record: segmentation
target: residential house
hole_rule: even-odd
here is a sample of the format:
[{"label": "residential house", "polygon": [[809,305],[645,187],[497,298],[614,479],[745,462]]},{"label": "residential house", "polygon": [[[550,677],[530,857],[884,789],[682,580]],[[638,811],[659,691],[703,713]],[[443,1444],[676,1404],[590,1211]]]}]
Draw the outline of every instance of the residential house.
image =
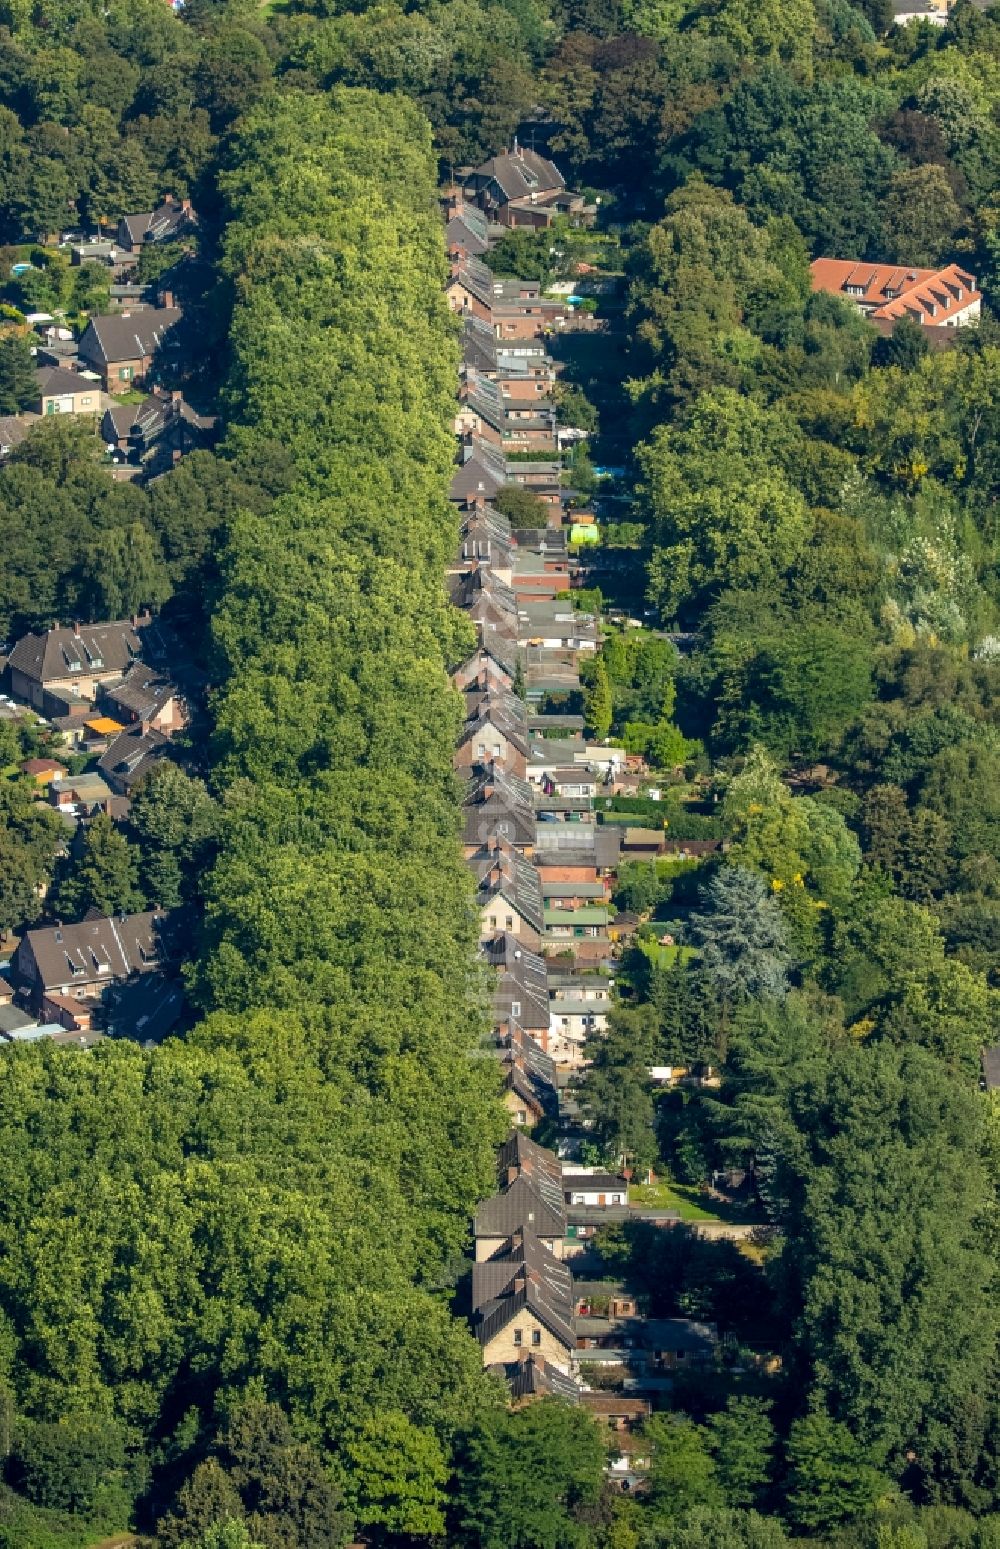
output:
[{"label": "residential house", "polygon": [[[478,765],[491,764],[499,771],[514,775],[523,780],[526,773],[529,747],[525,713],[519,700],[494,692],[480,701],[475,715],[469,718],[460,734],[454,759],[456,770],[467,771]],[[530,790],[525,790],[523,799],[530,812],[532,835],[534,828],[534,812]]]},{"label": "residential house", "polygon": [[607,1316],[614,1319],[638,1315],[640,1309],[637,1295],[624,1282],[616,1280],[589,1280],[574,1276],[574,1316]]},{"label": "residential house", "polygon": [[161,205],[154,210],[126,215],[119,220],[116,233],[118,246],[126,253],[138,254],[146,243],[154,243],[178,241],[191,234],[197,223],[197,217],[188,198],[177,200],[172,194],[167,194]]},{"label": "residential house", "polygon": [[594,1168],[577,1167],[572,1169],[564,1168],[562,1180],[566,1206],[584,1205],[601,1208],[628,1204],[628,1181],[625,1177]]},{"label": "residential house", "polygon": [[581,1390],[576,1380],[556,1367],[549,1365],[539,1353],[530,1351],[523,1359],[496,1368],[497,1372],[505,1378],[510,1388],[512,1409],[519,1409],[542,1398],[555,1397],[565,1402],[575,1404],[581,1401]]},{"label": "residential house", "polygon": [[562,1256],[562,1247],[566,1234],[566,1218],[560,1162],[551,1152],[531,1141],[521,1130],[515,1129],[498,1149],[497,1160],[498,1193],[479,1206],[474,1219],[473,1228],[476,1245],[476,1261],[481,1262],[503,1252],[513,1234],[527,1230],[549,1248],[557,1258]]},{"label": "residential house", "polygon": [[108,984],[159,968],[165,955],[164,934],[169,917],[163,910],[154,910],[130,915],[89,917],[79,923],[26,931],[12,960],[15,976],[37,1006],[45,995],[55,994],[77,1000],[99,1000]]},{"label": "residential house", "polygon": [[521,644],[588,655],[596,652],[600,640],[596,616],[574,608],[569,600],[541,600],[523,601],[517,604],[518,622],[518,640]]},{"label": "residential house", "polygon": [[488,266],[478,258],[466,257],[452,264],[450,277],[444,292],[451,310],[465,317],[472,316],[492,324],[492,314],[495,297],[493,275]]},{"label": "residential house", "polygon": [[470,781],[463,799],[463,838],[466,860],[491,856],[504,844],[523,855],[530,857],[534,846],[535,820],[529,785],[496,763],[488,763],[477,771]]},{"label": "residential house", "polygon": [[484,860],[470,862],[476,881],[481,924],[480,935],[484,938],[503,932],[514,936],[531,950],[538,950],[544,930],[544,908],[538,875],[533,865],[502,840],[500,846]]},{"label": "residential house", "polygon": [[449,500],[463,506],[481,499],[485,502],[491,502],[509,481],[504,455],[500,449],[474,435],[471,444],[460,447],[461,462],[452,479],[449,491]]},{"label": "residential house", "polygon": [[46,714],[47,694],[58,700],[83,700],[93,703],[100,686],[120,680],[143,652],[144,640],[150,621],[148,616],[102,623],[57,626],[41,634],[29,633],[17,641],[8,658],[12,694]]},{"label": "residential house", "polygon": [[139,722],[122,732],[112,742],[98,762],[98,771],[114,793],[130,797],[135,787],[166,754],[170,738],[153,726],[145,727]]},{"label": "residential house", "polygon": [[148,1047],[160,1044],[182,1021],[186,1007],[184,987],[170,972],[155,971],[116,986],[106,1012],[107,1030],[112,1036],[130,1038]]},{"label": "residential house", "polygon": [[[480,1205],[475,1214],[473,1225],[477,1262],[482,1262],[502,1252],[512,1235],[519,1232],[528,1232],[546,1246],[555,1257],[562,1257],[562,1246],[566,1233],[566,1220],[561,1198],[554,1204],[543,1195],[536,1179],[522,1174],[497,1194]],[[528,1139],[521,1130],[516,1130],[518,1138]]]},{"label": "residential house", "polygon": [[473,205],[455,201],[451,208],[446,228],[446,249],[451,259],[479,258],[489,250],[489,232],[488,223],[481,211]]},{"label": "residential house", "polygon": [[476,569],[453,578],[452,600],[478,626],[487,627],[502,633],[512,641],[517,640],[517,608],[512,589],[488,569]]},{"label": "residential house", "polygon": [[555,1064],[523,1029],[515,1029],[500,1052],[501,1064],[505,1071],[503,1100],[511,1121],[516,1127],[532,1128],[545,1119],[558,1119],[560,1105]]},{"label": "residential house", "polygon": [[108,804],[115,800],[113,791],[103,778],[95,771],[53,779],[49,787],[49,800],[56,810],[68,816],[81,816],[96,809],[109,810]]},{"label": "residential house", "polygon": [[564,179],[553,163],[533,150],[520,147],[515,140],[513,148],[490,158],[466,177],[465,198],[475,200],[491,220],[508,227],[548,228],[559,214],[566,216],[578,225],[593,219],[595,207],[587,205],[583,196],[566,191]]},{"label": "residential house", "polygon": [[543,1048],[549,1025],[549,1005],[546,963],[539,955],[526,948],[511,934],[501,932],[481,944],[483,958],[495,972],[492,1000],[492,1012],[494,1031],[500,1040],[509,1039],[521,1030]]},{"label": "residential house", "polygon": [[592,823],[541,821],[537,810],[535,862],[543,890],[557,883],[578,886],[595,883],[599,877],[595,845],[602,832]]},{"label": "residential house", "polygon": [[[495,378],[497,372],[499,344],[491,322],[467,311],[463,315],[462,326],[461,347],[463,367],[467,370],[474,370],[489,378]],[[531,346],[543,352],[543,346],[539,344]]]},{"label": "residential house", "polygon": [[103,403],[100,379],[60,367],[42,367],[35,372],[37,398],[33,410],[42,417],[58,414],[99,414]]},{"label": "residential house", "polygon": [[468,571],[474,568],[487,569],[510,587],[513,576],[514,545],[508,519],[483,502],[476,505],[462,517],[460,528],[462,540],[459,556],[453,570]]},{"label": "residential house", "polygon": [[638,1364],[651,1373],[669,1373],[680,1369],[713,1364],[717,1356],[719,1341],[716,1325],[680,1318],[648,1319],[640,1317],[579,1316],[574,1319],[577,1350],[608,1350],[622,1352],[642,1352]]},{"label": "residential house", "polygon": [[849,297],[871,321],[892,323],[907,316],[924,326],[959,327],[976,322],[980,316],[982,297],[973,274],[953,263],[938,269],[921,269],[903,265],[881,264],[824,258],[818,258],[811,265],[812,289]]},{"label": "residential house", "polygon": [[472,1293],[474,1331],[482,1349],[484,1367],[503,1366],[517,1361],[523,1354],[536,1353],[548,1364],[567,1374],[573,1370],[576,1341],[573,1319],[572,1274],[532,1232],[523,1226],[514,1232],[496,1255],[473,1266]]},{"label": "residential house", "polygon": [[54,779],[63,778],[67,775],[67,768],[55,760],[46,758],[34,758],[23,761],[19,766],[20,772],[31,779],[41,791],[45,792]]},{"label": "residential house", "polygon": [[13,988],[6,979],[0,977],[0,1007],[5,1006],[9,1006],[13,1004],[14,994]]},{"label": "residential house", "polygon": [[452,671],[452,682],[460,691],[477,688],[488,692],[496,689],[510,691],[516,674],[517,656],[515,643],[493,632],[489,632],[473,654]]},{"label": "residential house", "polygon": [[186,453],[211,444],[215,436],[216,421],[214,416],[199,415],[187,402],[180,391],[157,389],[141,404],[113,404],[105,409],[101,425],[101,434],[107,446],[124,455],[128,465],[138,467],[150,478],[170,469]]},{"label": "residential house", "polygon": [[79,355],[101,378],[106,391],[113,394],[127,393],[147,379],[164,354],[173,344],[172,334],[181,318],[181,311],[172,305],[135,312],[125,311],[118,314],[91,318],[79,342]]},{"label": "residential house", "polygon": [[145,730],[155,730],[167,736],[188,725],[188,710],[186,701],[170,677],[141,662],[137,662],[129,668],[120,682],[101,687],[101,702],[123,725],[138,724]]}]

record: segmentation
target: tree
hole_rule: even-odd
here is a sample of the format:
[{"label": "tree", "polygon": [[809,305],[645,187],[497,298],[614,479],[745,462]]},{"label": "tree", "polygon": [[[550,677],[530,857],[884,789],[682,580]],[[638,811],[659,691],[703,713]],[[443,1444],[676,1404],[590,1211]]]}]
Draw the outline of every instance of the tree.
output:
[{"label": "tree", "polygon": [[143,896],[138,884],[138,856],[135,849],[116,827],[111,817],[101,812],[87,826],[82,856],[59,886],[57,906],[66,917],[80,918],[91,908],[97,908],[102,914],[129,913],[143,907]]},{"label": "tree", "polygon": [[591,671],[585,697],[585,715],[588,733],[600,742],[606,739],[610,731],[613,718],[613,706],[611,686],[603,660],[598,656]]},{"label": "tree", "polygon": [[140,877],[147,898],[167,909],[194,897],[202,874],[213,856],[221,824],[221,812],[202,781],[191,776],[170,760],[159,761],[133,792],[128,825],[138,845]]},{"label": "tree", "polygon": [[628,1007],[616,1006],[609,1015],[607,1031],[588,1039],[587,1053],[591,1061],[580,1086],[580,1102],[604,1151],[616,1163],[623,1157],[633,1169],[641,1171],[658,1160],[654,1128],[655,1112],[648,1069],[656,1060],[657,1024],[649,1006]]},{"label": "tree", "polygon": [[479,1549],[583,1549],[592,1542],[586,1516],[600,1498],[605,1449],[600,1431],[588,1414],[554,1399],[546,1399],[513,1413],[501,1412],[467,1436],[459,1462],[456,1513],[458,1525],[467,1542]]},{"label": "tree", "polygon": [[37,396],[35,381],[35,363],[26,339],[18,333],[8,332],[0,336],[0,413],[12,415],[30,407]]},{"label": "tree", "polygon": [[57,1422],[21,1421],[14,1443],[14,1464],[17,1481],[29,1499],[41,1506],[59,1511],[86,1514],[92,1510],[101,1488],[121,1473],[126,1461],[124,1438],[121,1427],[107,1416],[102,1419],[76,1414]]},{"label": "tree", "polygon": [[797,431],[784,411],[765,408],[726,388],[699,396],[682,426],[661,426],[639,450],[644,499],[652,530],[654,550],[649,569],[649,594],[666,620],[714,593],[721,586],[762,587],[793,565],[806,540],[810,524],[805,503],[783,466],[796,456]]},{"label": "tree", "polygon": [[894,323],[891,334],[878,340],[873,352],[873,364],[884,367],[894,367],[907,372],[914,370],[930,349],[923,326],[914,318],[905,315]]},{"label": "tree", "polygon": [[707,1428],[711,1437],[717,1478],[727,1504],[740,1509],[762,1504],[772,1478],[775,1431],[768,1414],[769,1406],[766,1401],[750,1397],[737,1396],[729,1399],[725,1409],[710,1417]]},{"label": "tree", "polygon": [[250,1535],[272,1549],[335,1549],[349,1537],[351,1521],[341,1507],[341,1497],[327,1473],[322,1458],[313,1447],[295,1440],[287,1417],[279,1406],[248,1396],[232,1410],[216,1444],[219,1460],[240,1494]]},{"label": "tree", "polygon": [[788,1474],[786,1489],[787,1510],[792,1524],[802,1532],[827,1533],[863,1515],[886,1489],[886,1481],[846,1426],[818,1411],[792,1424],[786,1451]]},{"label": "tree", "polygon": [[190,1478],[182,1487],[171,1511],[158,1523],[157,1536],[158,1549],[186,1549],[189,1544],[198,1543],[219,1527],[230,1522],[243,1522],[244,1513],[239,1493],[216,1459],[210,1459],[197,1466]]},{"label": "tree", "polygon": [[920,267],[935,267],[947,260],[953,248],[955,234],[962,217],[945,169],[938,165],[930,163],[898,171],[890,178],[882,209],[888,250],[899,263]]},{"label": "tree", "polygon": [[538,528],[547,526],[548,511],[544,502],[530,490],[519,484],[509,484],[502,487],[495,497],[494,504],[497,511],[508,519],[513,527],[530,528]]},{"label": "tree", "polygon": [[704,908],[690,919],[689,934],[691,942],[699,951],[703,969],[726,1001],[735,1001],[745,996],[780,997],[787,987],[786,971],[789,963],[786,929],[776,899],[758,876],[735,865],[722,867],[703,892]]},{"label": "tree", "polygon": [[657,1544],[666,1549],[783,1549],[788,1542],[779,1521],[772,1517],[763,1517],[754,1512],[745,1512],[717,1507],[700,1506],[689,1509],[677,1517],[661,1518],[657,1521]]},{"label": "tree", "polygon": [[93,600],[93,615],[112,619],[126,617],[150,607],[159,607],[170,594],[170,586],[158,540],[142,522],[133,522],[130,526],[111,529],[92,550],[84,564],[84,584]]},{"label": "tree", "polygon": [[654,1508],[672,1518],[692,1507],[722,1504],[722,1495],[717,1479],[708,1433],[685,1416],[676,1414],[654,1415],[645,1425],[645,1434],[652,1448],[651,1491]]},{"label": "tree", "polygon": [[448,1479],[448,1470],[441,1447],[433,1432],[416,1425],[400,1412],[388,1411],[364,1420],[347,1440],[345,1451],[345,1491],[359,1522],[378,1536],[391,1540],[398,1537],[437,1538],[444,1532],[445,1485]]}]

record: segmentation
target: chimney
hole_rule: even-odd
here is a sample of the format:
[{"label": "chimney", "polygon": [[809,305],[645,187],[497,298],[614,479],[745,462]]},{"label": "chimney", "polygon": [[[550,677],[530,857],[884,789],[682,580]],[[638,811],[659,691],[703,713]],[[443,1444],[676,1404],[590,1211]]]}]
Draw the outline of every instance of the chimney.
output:
[{"label": "chimney", "polygon": [[191,201],[188,197],[181,200],[181,208],[183,211],[190,212],[192,208]]},{"label": "chimney", "polygon": [[174,308],[174,296],[172,290],[165,290],[161,292],[160,302],[162,306],[166,308]]},{"label": "chimney", "polygon": [[179,405],[182,401],[182,391],[174,389],[176,390],[171,390],[170,395],[171,402],[175,405]]}]

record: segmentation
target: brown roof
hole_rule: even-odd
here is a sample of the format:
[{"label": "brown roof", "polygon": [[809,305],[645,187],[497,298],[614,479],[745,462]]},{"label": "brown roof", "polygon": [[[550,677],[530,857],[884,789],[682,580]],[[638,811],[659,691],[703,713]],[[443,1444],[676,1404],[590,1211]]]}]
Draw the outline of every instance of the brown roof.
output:
[{"label": "brown roof", "polygon": [[564,188],[564,179],[552,162],[530,149],[518,148],[490,158],[476,169],[475,177],[494,179],[508,201]]},{"label": "brown roof", "polygon": [[88,918],[77,924],[31,930],[25,934],[17,954],[18,967],[24,977],[32,981],[36,989],[47,991],[84,986],[101,987],[115,980],[150,971],[160,963],[162,930],[168,917],[164,911],[148,911],[124,916]]},{"label": "brown roof", "polygon": [[42,634],[29,633],[16,643],[10,655],[10,666],[35,682],[42,683],[69,678],[75,674],[123,674],[142,652],[142,639],[138,628],[128,619],[104,623],[58,626]]}]

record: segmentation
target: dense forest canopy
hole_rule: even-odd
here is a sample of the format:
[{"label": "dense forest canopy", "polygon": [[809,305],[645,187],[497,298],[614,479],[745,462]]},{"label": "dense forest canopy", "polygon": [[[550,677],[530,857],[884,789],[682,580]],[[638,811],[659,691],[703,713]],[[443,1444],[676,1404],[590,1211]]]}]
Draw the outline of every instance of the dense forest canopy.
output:
[{"label": "dense forest canopy", "polygon": [[[0,784],[0,928],[157,902],[186,909],[191,1030],[159,1048],[17,1049],[0,1058],[0,1440],[0,1545],[68,1548],[136,1523],[164,1549],[339,1549],[353,1533],[378,1546],[450,1541],[478,1549],[779,1549],[799,1535],[848,1549],[989,1549],[997,1535],[996,1111],[979,1086],[980,1050],[997,1041],[1000,982],[1000,593],[997,578],[1000,368],[1000,14],[959,0],[943,25],[894,28],[887,1],[447,0],[352,7],[337,0],[81,0],[0,0],[0,224],[5,270],[45,239],[176,195],[199,210],[200,394],[222,412],[223,439],[148,486],[113,485],[86,430],[44,424],[0,468],[0,639],[61,620],[162,608],[202,661],[209,691],[185,772],[170,764],[135,798],[128,835],[98,823],[68,876],[58,819],[16,778]],[[750,1172],[765,1232],[751,1248],[629,1227],[604,1234],[603,1262],[637,1279],[657,1316],[712,1319],[727,1343],[717,1382],[683,1384],[649,1424],[650,1494],[640,1503],[610,1496],[592,1420],[553,1401],[510,1412],[457,1313],[470,1212],[493,1185],[493,1151],[504,1130],[494,1063],[473,1057],[488,1020],[450,756],[461,717],[446,674],[473,638],[441,584],[458,532],[447,500],[459,351],[446,306],[438,186],[514,137],[551,152],[570,183],[599,194],[600,314],[613,338],[593,371],[563,374],[561,404],[619,471],[610,486],[576,453],[575,487],[610,493],[623,546],[598,583],[671,633],[610,631],[584,686],[587,726],[668,771],[655,817],[675,837],[719,843],[705,862],[622,864],[616,898],[668,944],[622,962],[621,993],[578,1095],[597,1163],[653,1168],[694,1189],[727,1168]],[[987,300],[981,323],[934,350],[916,324],[879,335],[848,298],[811,289],[817,255],[967,269]],[[100,291],[45,257],[5,290],[5,316],[56,304],[84,317]],[[573,232],[502,241],[497,273],[574,277]],[[647,1071],[668,1064],[721,1071],[719,1087],[655,1091]],[[24,346],[1,346],[3,411],[26,404]],[[37,729],[1,726],[0,770],[43,750]],[[524,492],[504,493],[512,517],[538,511]]]}]

